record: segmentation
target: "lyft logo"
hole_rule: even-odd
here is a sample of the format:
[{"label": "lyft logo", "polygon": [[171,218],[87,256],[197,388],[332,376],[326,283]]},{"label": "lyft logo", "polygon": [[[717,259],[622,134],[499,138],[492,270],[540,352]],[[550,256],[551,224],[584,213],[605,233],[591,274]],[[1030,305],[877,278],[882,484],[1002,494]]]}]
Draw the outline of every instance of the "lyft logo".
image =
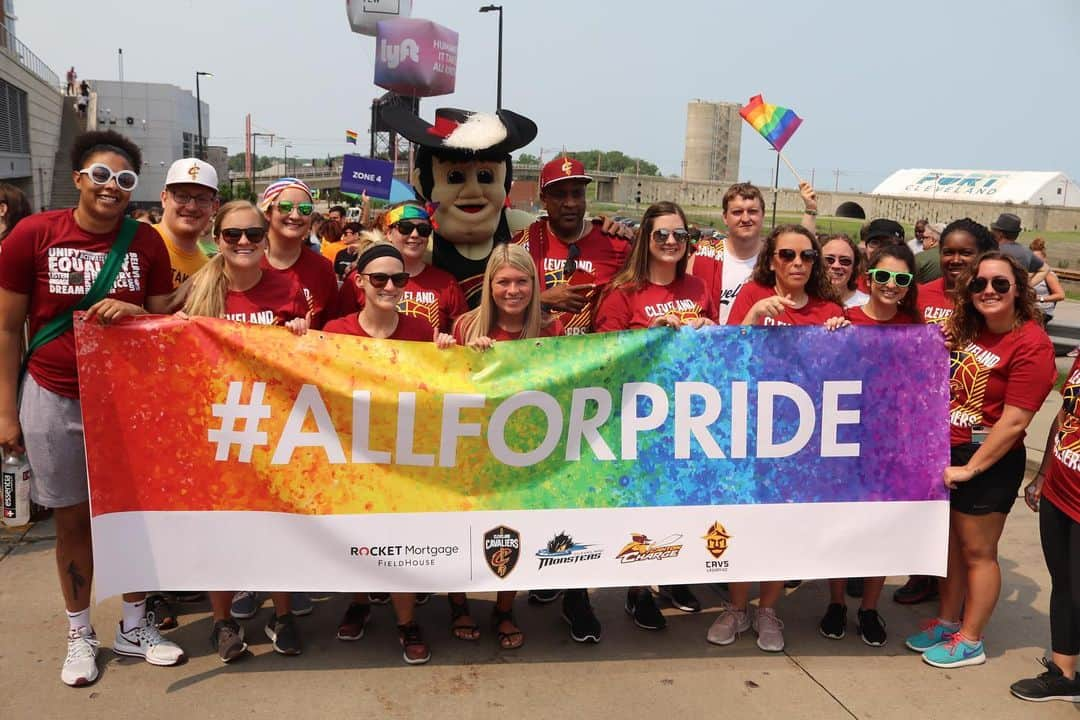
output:
[{"label": "lyft logo", "polygon": [[379,52],[379,61],[387,65],[390,70],[395,69],[404,61],[408,59],[418,64],[420,62],[419,55],[419,46],[412,38],[406,38],[399,44],[388,44],[385,38],[381,40]]}]

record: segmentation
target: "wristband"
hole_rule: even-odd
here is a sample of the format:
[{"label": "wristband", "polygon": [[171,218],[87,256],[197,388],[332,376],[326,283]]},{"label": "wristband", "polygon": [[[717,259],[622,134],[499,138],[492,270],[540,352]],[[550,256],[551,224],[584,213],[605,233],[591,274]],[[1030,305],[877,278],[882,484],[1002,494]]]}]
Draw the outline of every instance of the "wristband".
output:
[{"label": "wristband", "polygon": [[806,209],[805,211],[804,209],[804,214],[812,216],[817,216],[819,211],[815,210]]}]

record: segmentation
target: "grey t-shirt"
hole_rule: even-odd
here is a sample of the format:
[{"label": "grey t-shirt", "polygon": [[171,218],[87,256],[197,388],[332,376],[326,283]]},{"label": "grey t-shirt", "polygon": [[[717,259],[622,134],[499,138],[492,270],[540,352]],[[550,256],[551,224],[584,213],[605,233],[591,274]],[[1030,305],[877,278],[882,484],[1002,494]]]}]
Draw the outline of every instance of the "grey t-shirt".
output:
[{"label": "grey t-shirt", "polygon": [[1013,258],[1030,273],[1036,272],[1042,268],[1044,264],[1042,260],[1035,256],[1029,248],[1016,242],[1003,242],[999,244],[999,250],[1003,253]]}]

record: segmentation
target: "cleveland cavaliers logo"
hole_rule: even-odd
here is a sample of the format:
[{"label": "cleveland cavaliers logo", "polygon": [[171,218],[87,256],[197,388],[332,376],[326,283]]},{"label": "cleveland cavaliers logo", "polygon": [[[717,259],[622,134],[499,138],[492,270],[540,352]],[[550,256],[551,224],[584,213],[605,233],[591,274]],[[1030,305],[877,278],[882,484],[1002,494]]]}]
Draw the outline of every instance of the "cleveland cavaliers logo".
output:
[{"label": "cleveland cavaliers logo", "polygon": [[195,163],[188,169],[187,173],[193,181],[197,181],[200,172],[200,168]]},{"label": "cleveland cavaliers logo", "polygon": [[501,579],[506,577],[516,566],[521,550],[520,533],[512,528],[501,525],[486,532],[483,537],[484,541],[484,553],[489,569]]},{"label": "cleveland cavaliers logo", "polygon": [[568,176],[572,173],[572,165],[571,161],[567,158],[562,165],[561,169],[564,174]]}]

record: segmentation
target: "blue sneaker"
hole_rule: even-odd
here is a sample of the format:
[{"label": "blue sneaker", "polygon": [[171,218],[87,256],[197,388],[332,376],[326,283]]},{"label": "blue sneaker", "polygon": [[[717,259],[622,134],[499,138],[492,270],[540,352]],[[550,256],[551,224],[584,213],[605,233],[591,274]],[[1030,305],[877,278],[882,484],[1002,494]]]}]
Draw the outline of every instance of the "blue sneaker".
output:
[{"label": "blue sneaker", "polygon": [[247,591],[239,591],[234,595],[230,611],[231,617],[235,619],[249,619],[255,616],[262,602],[255,592]]},{"label": "blue sneaker", "polygon": [[924,652],[937,645],[947,641],[954,634],[958,631],[959,625],[944,624],[938,617],[923,622],[920,626],[920,632],[910,636],[906,639],[905,644],[908,648],[916,652]]},{"label": "blue sneaker", "polygon": [[957,631],[945,642],[934,646],[923,653],[923,659],[926,663],[939,668],[952,668],[983,664],[986,660],[983,643],[981,640],[973,642],[965,639]]},{"label": "blue sneaker", "polygon": [[305,616],[311,614],[313,610],[313,606],[312,601],[308,593],[302,592],[292,592],[290,595],[291,615],[295,616]]}]

